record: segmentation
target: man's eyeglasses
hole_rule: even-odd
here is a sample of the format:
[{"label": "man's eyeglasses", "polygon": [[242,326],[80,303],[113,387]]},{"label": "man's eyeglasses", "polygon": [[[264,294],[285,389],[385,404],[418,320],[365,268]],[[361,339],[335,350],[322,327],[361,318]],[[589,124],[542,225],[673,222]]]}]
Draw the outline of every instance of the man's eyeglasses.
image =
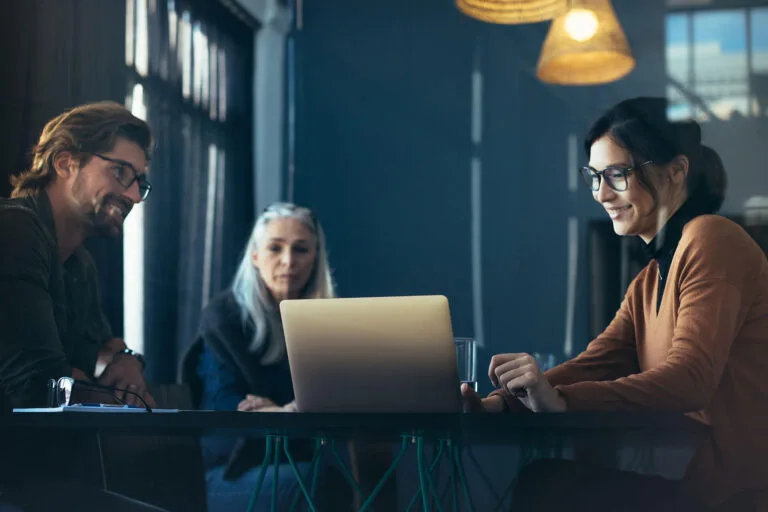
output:
[{"label": "man's eyeglasses", "polygon": [[649,160],[637,166],[631,167],[609,166],[600,172],[589,166],[581,167],[580,173],[586,184],[590,187],[592,191],[599,191],[601,180],[604,179],[609,187],[616,191],[626,191],[628,187],[627,176],[636,170],[654,162]]},{"label": "man's eyeglasses", "polygon": [[134,182],[137,182],[141,201],[145,201],[151,191],[152,187],[145,174],[137,171],[130,162],[118,159],[111,158],[94,152],[93,155],[105,161],[115,164],[113,170],[116,180],[126,189],[130,188]]}]

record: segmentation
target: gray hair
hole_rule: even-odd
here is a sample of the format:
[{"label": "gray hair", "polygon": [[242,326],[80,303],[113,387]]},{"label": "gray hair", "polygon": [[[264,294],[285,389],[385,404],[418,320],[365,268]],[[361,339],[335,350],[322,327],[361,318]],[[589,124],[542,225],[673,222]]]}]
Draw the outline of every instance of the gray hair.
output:
[{"label": "gray hair", "polygon": [[266,348],[261,360],[262,364],[273,364],[285,356],[285,340],[279,310],[252,259],[252,253],[259,249],[266,233],[266,227],[273,219],[290,218],[298,220],[317,237],[316,257],[313,270],[305,287],[301,294],[301,298],[331,298],[335,296],[335,289],[329,266],[324,231],[311,210],[289,203],[275,203],[266,208],[256,221],[232,284],[232,290],[236,301],[240,308],[241,318],[245,325],[251,319],[256,329],[248,349],[251,353]]}]

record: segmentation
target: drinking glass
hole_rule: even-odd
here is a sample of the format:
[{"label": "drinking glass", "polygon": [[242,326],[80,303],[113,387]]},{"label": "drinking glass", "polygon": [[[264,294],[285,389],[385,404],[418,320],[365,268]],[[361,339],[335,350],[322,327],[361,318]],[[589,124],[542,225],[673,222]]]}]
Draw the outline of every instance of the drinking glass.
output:
[{"label": "drinking glass", "polygon": [[557,359],[555,355],[551,353],[540,353],[536,352],[531,354],[537,362],[541,371],[545,372],[557,365]]},{"label": "drinking glass", "polygon": [[476,357],[477,348],[475,339],[471,338],[462,337],[454,339],[455,344],[459,378],[461,383],[466,383],[477,392]]}]

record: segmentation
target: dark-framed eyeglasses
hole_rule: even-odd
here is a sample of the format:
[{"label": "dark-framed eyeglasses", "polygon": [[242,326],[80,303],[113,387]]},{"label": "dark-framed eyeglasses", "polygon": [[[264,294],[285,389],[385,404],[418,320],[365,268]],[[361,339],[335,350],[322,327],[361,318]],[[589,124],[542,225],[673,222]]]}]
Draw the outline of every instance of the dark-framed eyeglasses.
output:
[{"label": "dark-framed eyeglasses", "polygon": [[604,179],[609,187],[616,191],[626,191],[628,186],[627,176],[639,169],[654,162],[649,160],[639,165],[630,167],[610,166],[601,171],[596,170],[589,166],[585,166],[580,169],[580,173],[585,182],[590,189],[595,192],[599,190],[601,182]]},{"label": "dark-framed eyeglasses", "polygon": [[147,178],[145,173],[141,173],[136,170],[131,163],[124,160],[112,158],[96,153],[91,153],[95,156],[105,161],[115,164],[112,169],[114,173],[116,180],[126,189],[130,188],[135,181],[138,185],[139,193],[141,201],[146,200],[152,190],[152,186]]}]

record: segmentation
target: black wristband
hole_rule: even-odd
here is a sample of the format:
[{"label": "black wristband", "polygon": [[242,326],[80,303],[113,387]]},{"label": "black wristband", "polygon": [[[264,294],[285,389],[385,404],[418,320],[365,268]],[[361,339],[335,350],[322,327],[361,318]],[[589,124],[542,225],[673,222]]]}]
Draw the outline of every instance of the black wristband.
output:
[{"label": "black wristband", "polygon": [[117,352],[115,355],[116,356],[119,354],[125,354],[134,357],[142,366],[143,370],[145,366],[145,360],[142,354],[135,351],[129,348],[125,348]]}]

